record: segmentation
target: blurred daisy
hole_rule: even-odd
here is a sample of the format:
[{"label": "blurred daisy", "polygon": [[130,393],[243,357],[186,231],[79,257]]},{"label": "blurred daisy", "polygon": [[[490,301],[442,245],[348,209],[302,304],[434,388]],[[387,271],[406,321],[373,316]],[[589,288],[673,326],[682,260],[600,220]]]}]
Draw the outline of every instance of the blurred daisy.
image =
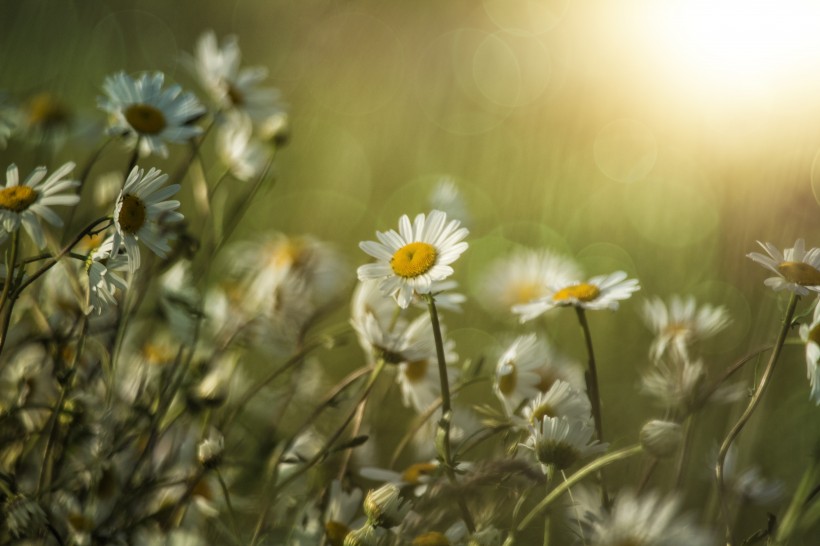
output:
[{"label": "blurred daisy", "polygon": [[586,458],[606,451],[607,445],[600,443],[593,438],[596,434],[595,429],[586,422],[569,420],[565,417],[546,417],[531,428],[531,434],[522,447],[532,450],[546,472],[547,467],[552,467],[558,470],[565,470]]},{"label": "blurred daisy", "polygon": [[17,123],[14,118],[18,117],[16,108],[13,107],[7,104],[7,98],[5,94],[0,91],[0,148],[5,148],[9,137],[10,137],[17,127]]},{"label": "blurred daisy", "polygon": [[564,417],[571,421],[580,421],[589,424],[592,418],[590,401],[586,394],[575,389],[568,382],[557,380],[547,392],[539,393],[524,407],[523,414],[531,426],[537,427],[539,422],[548,417]]},{"label": "blurred daisy", "polygon": [[[641,391],[655,398],[663,406],[687,414],[706,402],[721,402],[725,403],[738,400],[745,393],[742,385],[736,384],[723,385],[709,394],[705,367],[701,360],[691,360],[672,353],[668,357],[658,361],[645,372],[641,379]],[[708,395],[708,399],[703,398]]]},{"label": "blurred daisy", "polygon": [[373,467],[363,467],[360,471],[360,475],[367,479],[394,485],[400,487],[412,486],[413,491],[416,496],[420,496],[426,491],[428,482],[429,484],[438,471],[439,463],[435,460],[430,461],[414,463],[399,472],[391,470]]},{"label": "blurred daisy", "polygon": [[444,177],[435,184],[429,197],[429,203],[432,209],[441,210],[445,212],[451,218],[456,219],[465,224],[469,223],[469,217],[463,196],[453,178],[449,177]]},{"label": "blurred daisy", "polygon": [[399,221],[399,231],[377,232],[379,242],[369,241],[360,242],[359,246],[363,251],[378,259],[377,263],[363,265],[358,268],[358,276],[360,280],[375,279],[381,280],[380,287],[383,292],[394,297],[401,308],[407,308],[415,294],[425,294],[431,292],[434,282],[443,280],[452,274],[454,270],[450,266],[468,247],[467,243],[462,241],[469,233],[467,229],[459,226],[459,220],[451,220],[448,224],[445,212],[435,210],[426,215],[422,214],[417,215],[412,225],[407,215],[402,216]]},{"label": "blurred daisy", "polygon": [[801,338],[806,345],[805,353],[807,368],[807,374],[810,384],[810,399],[814,400],[817,405],[820,405],[820,305],[816,305],[812,321],[809,325],[803,324],[800,329],[800,334]]},{"label": "blurred daisy", "polygon": [[[434,295],[435,302],[438,309],[444,309],[457,312],[462,312],[461,306],[466,300],[466,295],[454,291],[458,288],[458,283],[450,279],[442,281],[436,281],[432,283],[430,293]],[[416,306],[426,308],[427,304],[417,293],[414,297],[413,302]]]},{"label": "blurred daisy", "polygon": [[247,181],[261,175],[272,158],[272,150],[268,148],[260,141],[253,136],[253,128],[248,118],[239,116],[229,116],[228,122],[220,126],[217,135],[217,151],[221,160],[229,168],[232,175],[241,181]]},{"label": "blurred daisy", "polygon": [[90,314],[93,310],[98,316],[113,306],[117,306],[116,292],[124,292],[129,285],[120,273],[126,271],[129,267],[127,254],[112,253],[114,242],[112,235],[90,253],[86,262],[86,269],[88,284],[88,290],[86,314]]},{"label": "blurred daisy", "polygon": [[521,249],[508,256],[497,260],[491,264],[481,280],[483,300],[496,309],[508,313],[513,306],[531,302],[547,295],[549,286],[560,286],[568,284],[572,279],[580,278],[581,273],[579,267],[570,259],[547,250]]},{"label": "blurred daisy", "polygon": [[[404,331],[404,345],[403,354],[409,354],[408,348],[412,348],[424,357],[409,359],[399,364],[397,378],[402,394],[402,398],[405,406],[412,407],[418,412],[422,412],[431,406],[439,396],[441,388],[434,337],[430,320],[426,315],[422,315],[416,320]],[[455,343],[446,337],[446,331],[442,324],[442,335],[446,341],[444,342],[445,362],[449,365],[458,361],[458,356],[455,352]],[[457,376],[454,370],[450,370],[447,375],[450,382],[454,381]]]},{"label": "blurred daisy", "polygon": [[[781,499],[785,492],[785,486],[781,480],[765,478],[757,466],[751,466],[741,469],[737,462],[738,450],[733,444],[727,452],[724,463],[724,479],[727,487],[742,500],[750,501],[758,505],[766,505],[771,504]],[[709,477],[713,478],[713,470],[717,461],[718,449],[715,445],[712,451],[708,467]]]},{"label": "blurred daisy", "polygon": [[330,487],[327,506],[324,516],[324,528],[327,539],[331,546],[343,546],[345,536],[353,529],[364,523],[363,517],[357,518],[362,502],[363,494],[360,489],[354,489],[349,493],[343,491],[339,480],[332,480]]},{"label": "blurred daisy", "polygon": [[768,256],[755,252],[746,255],[752,260],[775,273],[778,276],[767,278],[763,283],[776,291],[787,290],[802,296],[808,295],[809,291],[820,292],[820,249],[814,247],[806,252],[804,239],[798,239],[795,243],[794,247],[786,249],[783,253],[772,244],[758,241],[759,245],[767,252]]},{"label": "blurred daisy", "polygon": [[192,93],[183,93],[180,87],[175,85],[163,90],[164,73],[142,74],[137,80],[121,72],[105,78],[103,89],[108,97],[98,99],[98,106],[109,114],[111,127],[108,132],[118,135],[124,135],[133,140],[139,140],[141,155],[157,154],[167,158],[168,152],[165,142],[185,142],[202,133],[202,129],[192,123],[205,113],[205,109]]},{"label": "blurred daisy", "polygon": [[164,258],[170,250],[167,238],[162,229],[162,224],[179,221],[184,217],[176,211],[180,204],[177,200],[167,200],[178,191],[180,186],[176,184],[164,186],[169,176],[152,167],[147,173],[135,166],[130,173],[116,202],[113,215],[115,230],[113,245],[116,250],[124,243],[130,271],[132,275],[140,266],[140,254],[138,242],[144,243],[153,253]]},{"label": "blurred daisy", "polygon": [[679,515],[679,502],[673,498],[664,498],[652,493],[639,497],[630,492],[618,494],[609,512],[602,509],[595,512],[587,512],[585,526],[584,543],[593,546],[619,546],[627,544],[631,546],[702,546],[714,544],[712,537],[698,526],[688,517]]},{"label": "blurred daisy", "polygon": [[525,304],[513,305],[513,312],[519,314],[522,323],[535,318],[552,308],[571,306],[590,310],[611,309],[618,309],[619,301],[627,299],[640,288],[638,279],[628,279],[625,272],[620,271],[607,275],[596,276],[585,282],[573,282],[562,284],[548,290],[545,296]]},{"label": "blurred daisy", "polygon": [[255,123],[263,123],[281,113],[283,109],[280,92],[273,88],[265,88],[259,86],[268,76],[267,68],[261,67],[252,67],[240,68],[241,53],[236,36],[226,36],[220,48],[214,31],[207,31],[198,40],[192,65],[193,72],[205,90],[221,108],[234,109],[245,114]]},{"label": "blurred daisy", "polygon": [[545,340],[537,338],[535,333],[517,337],[501,356],[496,367],[494,383],[494,391],[502,402],[508,415],[512,415],[522,402],[535,397],[542,392],[546,392],[559,380],[565,381],[577,389],[584,389],[583,376],[577,365],[559,356]]},{"label": "blurred daisy", "polygon": [[656,336],[650,349],[650,355],[655,360],[659,360],[668,349],[674,350],[687,358],[689,346],[696,341],[710,337],[725,328],[730,322],[726,308],[722,306],[718,307],[707,304],[698,307],[694,297],[689,296],[684,299],[678,296],[673,296],[667,306],[659,297],[644,301],[643,314],[646,323]]},{"label": "blurred daisy", "polygon": [[21,224],[40,250],[45,247],[46,241],[39,218],[56,227],[62,227],[63,223],[62,219],[48,207],[55,205],[76,205],[79,201],[79,196],[62,193],[79,185],[78,181],[64,179],[76,166],[72,161],[63,165],[44,180],[48,169],[39,166],[20,184],[18,169],[14,163],[7,168],[5,188],[0,189],[0,219],[4,228],[0,232],[0,242],[4,241],[10,234],[18,230]]}]

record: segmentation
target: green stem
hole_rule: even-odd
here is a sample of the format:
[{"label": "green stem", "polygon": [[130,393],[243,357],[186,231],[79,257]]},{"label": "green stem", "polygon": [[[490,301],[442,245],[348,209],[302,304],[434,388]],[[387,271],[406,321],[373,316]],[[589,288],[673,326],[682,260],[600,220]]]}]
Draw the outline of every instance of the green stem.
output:
[{"label": "green stem", "polygon": [[726,536],[727,546],[733,546],[733,541],[730,517],[724,479],[724,468],[726,456],[732,444],[743,428],[760,402],[772,375],[775,366],[789,331],[796,307],[800,296],[792,293],[784,319],[770,358],[752,398],[741,416],[730,431],[721,446],[715,468],[718,494],[721,511],[726,527]]},{"label": "green stem", "polygon": [[[450,440],[450,427],[452,415],[448,376],[443,340],[440,324],[433,294],[427,293],[425,297],[430,315],[436,349],[441,391],[441,418],[439,422],[439,427],[436,439],[436,447],[447,477],[451,483],[456,484],[455,466],[453,461]],[[457,500],[464,521],[470,533],[475,533],[475,525],[464,500],[461,495],[457,495]]]},{"label": "green stem", "polygon": [[0,294],[0,310],[4,307],[8,298],[13,282],[16,265],[18,250],[20,232],[18,228],[13,234],[11,243],[11,247],[7,255],[6,270],[6,278],[3,284],[2,294]]}]

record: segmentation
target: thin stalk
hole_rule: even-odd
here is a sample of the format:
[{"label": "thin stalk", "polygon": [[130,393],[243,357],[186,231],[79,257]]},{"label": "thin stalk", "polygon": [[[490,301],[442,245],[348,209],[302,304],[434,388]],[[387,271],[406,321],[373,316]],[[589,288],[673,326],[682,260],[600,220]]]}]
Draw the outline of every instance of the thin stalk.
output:
[{"label": "thin stalk", "polygon": [[789,331],[796,307],[800,297],[798,294],[792,293],[783,321],[770,358],[752,398],[741,416],[731,430],[722,444],[719,452],[715,470],[720,508],[726,527],[726,536],[727,546],[731,546],[735,543],[732,534],[731,523],[724,479],[724,468],[726,456],[732,444],[743,428],[760,402],[772,375],[775,366]]},{"label": "thin stalk", "polygon": [[683,443],[677,462],[675,483],[674,484],[675,489],[679,489],[683,484],[684,471],[688,462],[692,441],[694,428],[692,422],[694,417],[691,413],[686,419],[684,425],[684,438]]},{"label": "thin stalk", "polygon": [[[430,315],[435,342],[441,390],[442,410],[436,441],[436,447],[446,474],[451,483],[457,484],[450,442],[450,426],[452,414],[447,368],[440,324],[433,294],[427,293],[425,297]],[[470,533],[474,533],[476,528],[463,497],[457,494],[457,501],[464,521]]]},{"label": "thin stalk", "polygon": [[7,255],[6,270],[6,278],[3,287],[2,294],[0,294],[0,309],[2,309],[5,305],[13,283],[14,273],[16,268],[16,264],[19,244],[20,231],[18,228],[13,235],[10,249]]}]

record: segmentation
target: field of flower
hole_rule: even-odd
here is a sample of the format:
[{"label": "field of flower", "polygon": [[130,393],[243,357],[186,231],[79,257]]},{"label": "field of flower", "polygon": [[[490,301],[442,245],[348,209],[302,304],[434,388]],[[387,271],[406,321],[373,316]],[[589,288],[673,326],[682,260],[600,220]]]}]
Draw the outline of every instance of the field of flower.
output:
[{"label": "field of flower", "polygon": [[178,1],[35,0],[0,3],[0,173],[0,544],[38,545],[563,546],[817,545],[820,538],[820,138],[819,80],[783,70],[763,88],[744,80],[739,57],[717,71],[697,73],[668,46],[658,13],[639,0],[574,4],[566,0],[461,0],[440,3],[312,0]]}]

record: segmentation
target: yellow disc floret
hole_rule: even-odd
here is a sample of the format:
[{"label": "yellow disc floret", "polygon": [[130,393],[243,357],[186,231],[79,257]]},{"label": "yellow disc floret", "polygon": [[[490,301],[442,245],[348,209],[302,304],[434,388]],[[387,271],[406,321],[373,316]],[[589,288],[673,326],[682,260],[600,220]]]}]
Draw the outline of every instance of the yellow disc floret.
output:
[{"label": "yellow disc floret", "polygon": [[418,485],[422,477],[428,476],[435,472],[438,466],[434,463],[417,463],[410,466],[403,471],[401,475],[403,480],[408,483],[414,485]]},{"label": "yellow disc floret", "polygon": [[432,531],[416,536],[412,542],[412,546],[449,546],[452,544],[445,535],[439,532]]},{"label": "yellow disc floret", "polygon": [[146,218],[146,207],[143,201],[134,195],[126,194],[122,199],[122,203],[117,220],[119,225],[124,232],[134,234],[144,225]]},{"label": "yellow disc floret", "polygon": [[19,213],[28,209],[36,200],[38,196],[38,192],[29,186],[21,185],[16,185],[0,190],[0,208]]},{"label": "yellow disc floret", "polygon": [[820,271],[812,266],[803,262],[797,262],[787,261],[779,264],[777,269],[787,281],[803,286],[816,286],[820,285]]},{"label": "yellow disc floret", "polygon": [[428,360],[417,360],[419,361],[408,362],[404,370],[404,374],[407,380],[412,383],[418,382],[425,378],[428,366]]},{"label": "yellow disc floret", "polygon": [[573,301],[587,302],[595,300],[600,294],[600,290],[596,285],[585,283],[582,283],[574,285],[568,286],[554,293],[552,300],[557,303],[570,303]]},{"label": "yellow disc floret", "polygon": [[325,531],[328,541],[331,546],[343,546],[345,537],[350,533],[349,527],[339,521],[329,520],[325,525]]},{"label": "yellow disc floret", "polygon": [[436,262],[437,254],[436,248],[427,243],[421,242],[413,242],[402,247],[396,251],[390,261],[391,267],[395,274],[401,277],[408,278],[413,278],[421,275],[429,271]]},{"label": "yellow disc floret", "polygon": [[167,123],[163,112],[154,106],[143,104],[134,104],[127,107],[124,112],[124,116],[127,122],[140,134],[155,135],[159,133],[166,127]]},{"label": "yellow disc floret", "polygon": [[509,369],[508,373],[506,373],[498,378],[498,389],[503,395],[508,396],[514,392],[517,384],[517,368],[514,362],[507,362],[506,365]]}]

